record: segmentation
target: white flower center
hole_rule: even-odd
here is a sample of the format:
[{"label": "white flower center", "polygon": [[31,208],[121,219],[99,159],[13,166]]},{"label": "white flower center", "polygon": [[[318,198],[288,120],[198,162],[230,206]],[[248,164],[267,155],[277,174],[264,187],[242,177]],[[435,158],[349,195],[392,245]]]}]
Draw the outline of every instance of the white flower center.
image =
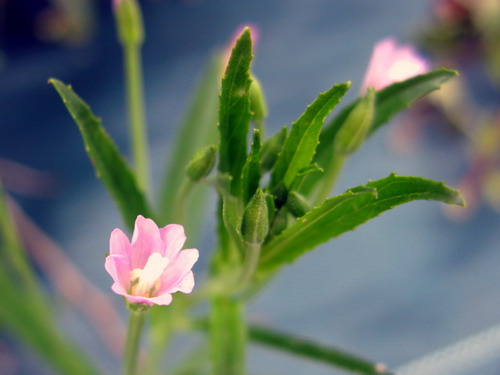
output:
[{"label": "white flower center", "polygon": [[143,269],[135,268],[130,273],[130,294],[137,296],[152,297],[160,286],[160,278],[168,264],[170,260],[166,257],[162,257],[160,253],[152,253]]}]

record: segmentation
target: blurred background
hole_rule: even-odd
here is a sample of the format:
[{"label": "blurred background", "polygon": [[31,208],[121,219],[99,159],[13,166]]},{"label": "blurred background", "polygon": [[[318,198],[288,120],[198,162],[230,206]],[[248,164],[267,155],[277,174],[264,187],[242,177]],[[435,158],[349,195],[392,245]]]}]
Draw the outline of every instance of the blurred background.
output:
[{"label": "blurred background", "polygon": [[[252,69],[265,90],[270,110],[267,135],[294,121],[315,97],[334,83],[353,80],[353,86],[344,103],[356,98],[374,44],[388,35],[417,46],[435,68],[443,66],[460,70],[460,78],[448,83],[442,92],[422,101],[377,134],[348,162],[336,192],[395,172],[440,180],[462,189],[469,205],[465,211],[446,211],[437,203],[415,202],[399,208],[315,250],[284,270],[249,306],[249,319],[315,339],[385,363],[402,374],[472,374],[492,375],[500,373],[500,89],[500,6],[496,0],[375,1],[367,0],[277,0],[273,1],[211,0],[141,0],[147,39],[143,51],[147,112],[154,182],[160,182],[177,125],[189,101],[190,92],[211,55],[226,45],[237,28],[243,24],[255,25],[259,35]],[[35,264],[48,292],[58,291],[46,261],[63,253],[82,272],[80,276],[96,285],[123,319],[126,313],[121,299],[110,291],[111,280],[102,267],[111,230],[122,225],[116,209],[87,159],[78,131],[54,90],[46,82],[52,76],[72,84],[77,93],[88,102],[123,152],[129,155],[121,50],[117,42],[110,0],[0,0],[0,179],[26,216],[19,216],[31,239]],[[84,298],[72,302],[58,297],[61,324],[110,375],[121,368],[112,348],[115,335],[99,336],[99,307],[87,310]],[[252,374],[336,374],[332,368],[252,346],[249,360]],[[52,374],[51,370],[38,357],[0,327],[0,374]],[[213,243],[213,207],[208,210],[199,247],[203,260],[195,267],[201,284]],[[405,365],[482,333],[486,334],[448,350],[444,360],[434,357],[410,366]]]}]

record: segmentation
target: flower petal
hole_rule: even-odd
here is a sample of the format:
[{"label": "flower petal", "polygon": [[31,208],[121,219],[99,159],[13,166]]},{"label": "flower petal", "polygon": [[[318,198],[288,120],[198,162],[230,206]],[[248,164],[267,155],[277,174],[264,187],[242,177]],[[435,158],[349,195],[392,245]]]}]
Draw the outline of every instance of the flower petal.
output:
[{"label": "flower petal", "polygon": [[124,256],[120,255],[109,255],[105,261],[105,267],[106,271],[110,274],[116,284],[118,284],[125,290],[128,288],[130,280],[130,264],[128,258]]},{"label": "flower petal", "polygon": [[171,258],[175,257],[182,248],[186,239],[183,226],[176,224],[170,224],[160,229],[160,235],[164,243],[164,253],[161,255]]},{"label": "flower petal", "polygon": [[159,229],[153,220],[142,217],[144,216],[139,215],[136,220],[131,244],[132,248],[130,259],[131,265],[133,269],[137,268],[142,269],[144,268],[151,254],[155,252],[161,253],[163,246]]},{"label": "flower petal", "polygon": [[153,253],[149,258],[140,276],[139,284],[143,283],[148,286],[148,288],[152,286],[158,279],[162,274],[169,263],[169,259],[166,257],[162,257],[160,253]]},{"label": "flower petal", "polygon": [[175,290],[179,288],[181,283],[191,270],[194,264],[199,259],[199,253],[197,249],[185,249],[178,253],[178,255],[173,259],[165,270],[161,278],[161,285],[158,294],[161,294],[165,292],[170,293],[171,290]]},{"label": "flower petal", "polygon": [[122,294],[117,291],[113,290],[118,294],[119,294],[123,295],[130,303],[138,303],[145,304],[151,306],[156,304],[159,305],[166,305],[170,304],[172,300],[172,296],[170,294],[166,293],[163,294],[155,297],[133,296],[128,294]]},{"label": "flower petal", "polygon": [[169,291],[169,293],[180,292],[188,294],[192,292],[193,289],[195,284],[194,275],[192,271],[190,271],[180,282],[177,286]]},{"label": "flower petal", "polygon": [[128,238],[124,232],[117,228],[112,231],[110,238],[109,247],[111,255],[124,255],[128,257],[131,251],[131,245]]},{"label": "flower petal", "polygon": [[172,298],[171,294],[166,293],[155,297],[153,297],[149,298],[149,302],[150,300],[153,304],[162,305],[168,305],[172,302]]}]

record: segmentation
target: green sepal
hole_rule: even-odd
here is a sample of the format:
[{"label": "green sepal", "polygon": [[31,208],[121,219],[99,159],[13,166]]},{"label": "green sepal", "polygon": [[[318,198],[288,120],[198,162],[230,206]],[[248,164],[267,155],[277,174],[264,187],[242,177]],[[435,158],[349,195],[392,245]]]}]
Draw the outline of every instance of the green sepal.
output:
[{"label": "green sepal", "polygon": [[113,2],[115,3],[114,8],[118,38],[121,44],[128,45],[139,45],[143,43],[144,39],[144,30],[141,10],[137,0],[119,0]]},{"label": "green sepal", "polygon": [[261,143],[260,130],[254,129],[253,139],[251,151],[249,155],[243,168],[242,175],[242,197],[245,204],[249,202],[252,197],[255,193],[259,186],[261,175],[260,161]]},{"label": "green sepal", "polygon": [[191,161],[188,165],[186,169],[186,174],[193,182],[197,182],[203,179],[209,175],[213,168],[215,164],[216,158],[216,145],[212,145],[198,151],[194,156]]},{"label": "green sepal", "polygon": [[269,231],[269,223],[268,221],[269,215],[266,197],[264,192],[260,189],[258,189],[246,207],[244,213],[241,227],[241,231],[244,241],[249,244],[262,244],[264,241]]},{"label": "green sepal", "polygon": [[250,97],[250,106],[252,118],[255,121],[261,121],[267,117],[268,111],[267,105],[264,93],[261,85],[259,80],[253,75],[251,76],[252,82],[249,93]]},{"label": "green sepal", "polygon": [[305,197],[293,190],[288,193],[287,199],[286,206],[289,212],[296,218],[301,217],[308,212],[311,208],[311,206]]}]

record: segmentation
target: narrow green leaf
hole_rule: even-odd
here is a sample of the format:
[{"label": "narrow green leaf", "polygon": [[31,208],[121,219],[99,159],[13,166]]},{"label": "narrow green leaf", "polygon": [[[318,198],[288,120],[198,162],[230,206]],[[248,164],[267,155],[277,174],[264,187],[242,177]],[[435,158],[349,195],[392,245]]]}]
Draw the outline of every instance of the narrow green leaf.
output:
[{"label": "narrow green leaf", "polygon": [[57,327],[49,301],[42,291],[29,264],[15,225],[7,208],[7,204],[3,190],[0,183],[0,286],[2,301],[0,305],[0,321],[4,327],[35,350],[57,369],[62,373],[79,375],[90,374],[97,374],[91,363],[74,347],[63,336],[61,332]]},{"label": "narrow green leaf", "polygon": [[[407,80],[393,84],[381,90],[376,92],[375,105],[375,111],[372,124],[368,136],[372,134],[383,125],[387,123],[392,117],[401,111],[411,106],[413,102],[420,98],[437,89],[447,81],[457,75],[457,72],[441,68],[426,74],[416,76]],[[314,159],[325,171],[325,176],[330,175],[330,168],[337,168],[334,159],[334,143],[337,133],[359,101],[359,99],[344,108],[338,115],[333,118],[320,134],[320,143],[317,148],[317,152]],[[300,191],[305,194],[309,194],[313,189],[321,176],[317,175],[311,175],[306,178]]]},{"label": "narrow green leaf", "polygon": [[350,190],[345,193],[326,200],[322,205],[313,209],[280,234],[267,243],[263,248],[260,266],[260,270],[271,270],[292,261],[309,250],[329,240],[355,228],[359,225],[398,205],[411,201],[420,199],[441,201],[449,204],[464,205],[463,198],[459,192],[446,186],[445,184],[418,177],[402,177],[392,174],[387,177]]},{"label": "narrow green leaf", "polygon": [[304,180],[305,179],[306,179],[308,175],[312,174],[320,176],[324,173],[324,170],[317,163],[313,163],[308,166],[298,171],[296,176],[290,188],[291,189],[299,190]]},{"label": "narrow green leaf", "polygon": [[258,189],[261,177],[260,155],[261,149],[261,145],[260,130],[254,128],[254,133],[251,151],[249,155],[243,168],[242,175],[242,195],[244,204],[248,203],[257,190]]},{"label": "narrow green leaf", "polygon": [[238,39],[231,55],[222,83],[219,110],[219,127],[220,135],[219,158],[219,170],[224,173],[228,173],[232,176],[231,191],[234,196],[239,194],[241,182],[241,173],[247,157],[247,136],[251,114],[250,109],[249,89],[252,82],[250,78],[250,65],[252,58],[252,45],[250,29],[246,28]]},{"label": "narrow green leaf", "polygon": [[278,156],[281,152],[285,143],[287,137],[288,129],[285,125],[283,128],[272,136],[263,144],[261,154],[261,163],[262,171],[265,172],[271,170],[274,166],[278,158]]},{"label": "narrow green leaf", "polygon": [[9,211],[7,201],[3,187],[0,180],[0,256],[3,263],[9,266],[19,283],[31,296],[34,300],[40,300],[39,289],[35,275],[29,263],[24,249]]},{"label": "narrow green leaf", "polygon": [[92,112],[89,106],[68,86],[55,78],[49,80],[62,98],[63,102],[76,123],[82,135],[87,153],[95,169],[97,177],[101,179],[116,202],[124,220],[128,227],[132,229],[137,215],[141,214],[147,217],[151,217],[151,213],[143,193],[139,188],[135,177],[113,142],[102,126],[100,121]]},{"label": "narrow green leaf", "polygon": [[[253,342],[296,355],[359,374],[368,375],[390,375],[392,374],[384,364],[371,361],[341,349],[324,345],[303,337],[282,332],[276,330],[271,328],[253,324],[248,325],[248,339]],[[210,327],[208,319],[199,319],[193,323],[192,328],[207,332]]]},{"label": "narrow green leaf", "polygon": [[317,99],[313,102],[293,125],[282,151],[279,156],[275,166],[272,172],[271,186],[273,187],[282,182],[289,189],[298,171],[308,166],[312,160],[318,143],[318,139],[325,119],[328,115],[339,102],[350,87],[350,82],[335,85],[328,91],[319,95]]},{"label": "narrow green leaf", "polygon": [[98,374],[97,370],[93,368],[91,361],[78,349],[62,336],[61,331],[57,328],[52,315],[40,315],[36,313],[36,308],[29,297],[16,288],[16,284],[9,280],[4,269],[0,269],[0,290],[2,290],[2,302],[0,305],[0,320],[8,330],[39,353],[49,363],[61,373],[66,374],[85,375]]},{"label": "narrow green leaf", "polygon": [[217,138],[218,104],[218,95],[220,88],[220,77],[222,69],[222,57],[217,53],[211,60],[203,73],[192,100],[185,115],[175,139],[171,144],[171,151],[160,195],[161,222],[166,223],[177,222],[176,214],[173,210],[172,199],[177,196],[178,192],[185,177],[184,172],[189,162],[197,150],[203,147],[215,143]]},{"label": "narrow green leaf", "polygon": [[418,99],[437,89],[448,80],[458,75],[456,71],[441,68],[428,73],[411,78],[405,81],[396,83],[378,91],[376,99],[376,110],[372,126],[371,133],[375,132],[378,128],[388,122],[391,118],[402,110],[410,107],[413,102]]},{"label": "narrow green leaf", "polygon": [[265,327],[254,325],[250,325],[248,331],[249,339],[257,343],[276,349],[324,363],[330,365],[352,372],[365,375],[391,375],[383,363],[375,363],[356,355],[347,352],[341,349],[323,345],[313,341],[296,335],[292,335],[281,332]]}]

